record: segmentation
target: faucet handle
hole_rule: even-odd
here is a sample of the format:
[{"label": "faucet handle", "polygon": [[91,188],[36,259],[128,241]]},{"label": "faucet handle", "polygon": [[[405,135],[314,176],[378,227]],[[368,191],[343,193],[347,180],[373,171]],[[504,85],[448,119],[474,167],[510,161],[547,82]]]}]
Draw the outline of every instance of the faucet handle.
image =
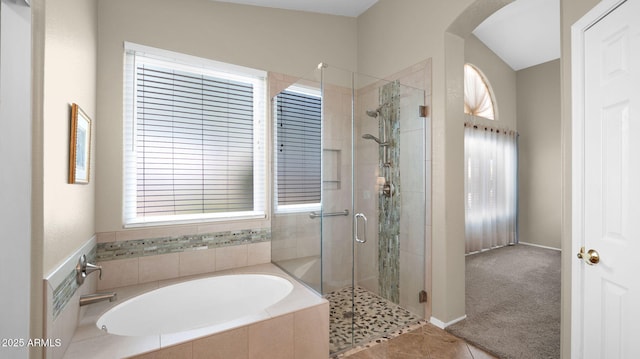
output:
[{"label": "faucet handle", "polygon": [[86,263],[85,273],[88,275],[96,270],[99,271],[99,278],[101,281],[102,273],[102,267],[98,265],[95,265],[90,263]]},{"label": "faucet handle", "polygon": [[79,259],[76,268],[76,281],[79,286],[83,284],[86,277],[91,273],[95,271],[99,271],[99,279],[101,279],[102,273],[102,267],[97,265],[92,264],[87,262],[86,255],[83,254]]},{"label": "faucet handle", "polygon": [[96,264],[87,263],[86,267],[84,270],[87,276],[88,275],[96,271],[98,271],[98,279],[102,279],[102,266],[94,265]]}]

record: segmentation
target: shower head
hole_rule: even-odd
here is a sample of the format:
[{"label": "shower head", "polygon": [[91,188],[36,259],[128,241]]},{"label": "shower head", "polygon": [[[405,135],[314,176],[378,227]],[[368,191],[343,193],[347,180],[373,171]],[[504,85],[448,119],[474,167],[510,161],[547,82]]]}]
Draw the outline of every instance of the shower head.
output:
[{"label": "shower head", "polygon": [[372,110],[368,110],[367,109],[366,114],[370,117],[376,118],[378,116],[379,112],[380,111]]},{"label": "shower head", "polygon": [[366,113],[369,116],[375,118],[377,118],[380,113],[382,109],[388,105],[388,103],[385,103],[381,105],[376,109],[374,110],[367,110]]},{"label": "shower head", "polygon": [[382,141],[378,138],[370,134],[366,134],[362,135],[363,140],[364,139],[373,140],[381,146],[388,146],[388,142],[380,142]]}]

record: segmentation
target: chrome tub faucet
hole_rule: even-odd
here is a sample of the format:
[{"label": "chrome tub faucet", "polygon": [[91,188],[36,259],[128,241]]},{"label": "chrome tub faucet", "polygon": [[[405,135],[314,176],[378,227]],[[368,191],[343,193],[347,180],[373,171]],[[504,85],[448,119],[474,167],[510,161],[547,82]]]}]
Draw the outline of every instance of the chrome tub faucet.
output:
[{"label": "chrome tub faucet", "polygon": [[117,299],[117,292],[105,292],[103,293],[99,293],[84,295],[80,296],[80,306],[84,306],[98,302],[109,300],[107,301],[112,302]]},{"label": "chrome tub faucet", "polygon": [[[79,259],[76,268],[76,281],[79,286],[83,284],[86,277],[93,272],[98,271],[100,280],[102,276],[102,267],[88,262],[84,253]],[[98,293],[83,295],[80,296],[80,306],[88,305],[94,303],[108,300],[108,301],[112,302],[117,299],[117,294],[114,292],[105,292],[103,293]]]}]

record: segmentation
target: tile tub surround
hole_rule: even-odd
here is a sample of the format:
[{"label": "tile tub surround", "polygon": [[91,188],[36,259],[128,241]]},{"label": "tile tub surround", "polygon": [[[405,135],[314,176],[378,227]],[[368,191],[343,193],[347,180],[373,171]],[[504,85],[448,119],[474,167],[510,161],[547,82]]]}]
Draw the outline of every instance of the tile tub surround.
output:
[{"label": "tile tub surround", "polygon": [[89,262],[94,263],[96,248],[96,239],[94,235],[74,252],[67,257],[62,263],[45,277],[43,282],[44,288],[44,338],[61,339],[62,346],[58,347],[53,346],[45,348],[45,355],[47,359],[54,359],[61,358],[72,337],[83,310],[78,304],[80,295],[96,292],[98,274],[94,274],[87,277],[83,285],[79,286],[76,281],[76,273],[75,268],[79,259],[83,254],[87,256]]},{"label": "tile tub surround", "polygon": [[103,279],[98,284],[98,290],[107,289],[212,272],[271,262],[271,232],[269,228],[263,228],[190,235],[183,235],[119,241],[99,241],[96,256],[98,262],[103,268]]},{"label": "tile tub surround", "polygon": [[[75,267],[69,271],[67,267],[67,274],[63,281],[53,289],[53,305],[52,312],[54,321],[58,317],[61,312],[69,302],[80,286],[77,282],[77,273]],[[96,255],[96,248],[94,243],[86,253],[87,263],[95,263]],[[71,256],[70,261],[74,260],[76,256]]]},{"label": "tile tub surround", "polygon": [[[185,278],[147,283],[114,289],[118,294],[118,302],[102,302],[89,306],[78,327],[64,358],[70,359],[83,358],[118,358],[136,356],[140,358],[178,357],[183,358],[310,358],[327,358],[329,354],[329,302],[296,281],[274,265],[269,263]],[[133,297],[160,287],[178,283],[184,280],[197,279],[213,275],[246,274],[270,274],[285,277],[293,283],[294,289],[285,299],[266,309],[267,315],[251,323],[249,318],[215,326],[216,333],[196,331],[180,333],[166,337],[162,344],[159,336],[130,337],[107,334],[97,328],[95,324],[100,315],[119,303]]]}]

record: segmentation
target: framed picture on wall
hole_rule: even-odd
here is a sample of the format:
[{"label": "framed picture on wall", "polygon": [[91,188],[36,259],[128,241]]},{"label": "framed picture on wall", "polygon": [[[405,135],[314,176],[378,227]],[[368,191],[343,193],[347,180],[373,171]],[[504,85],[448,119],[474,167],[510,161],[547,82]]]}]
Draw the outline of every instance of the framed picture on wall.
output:
[{"label": "framed picture on wall", "polygon": [[71,110],[70,156],[69,167],[69,183],[73,184],[77,183],[82,184],[88,184],[90,176],[91,134],[91,120],[81,108],[73,102]]}]

